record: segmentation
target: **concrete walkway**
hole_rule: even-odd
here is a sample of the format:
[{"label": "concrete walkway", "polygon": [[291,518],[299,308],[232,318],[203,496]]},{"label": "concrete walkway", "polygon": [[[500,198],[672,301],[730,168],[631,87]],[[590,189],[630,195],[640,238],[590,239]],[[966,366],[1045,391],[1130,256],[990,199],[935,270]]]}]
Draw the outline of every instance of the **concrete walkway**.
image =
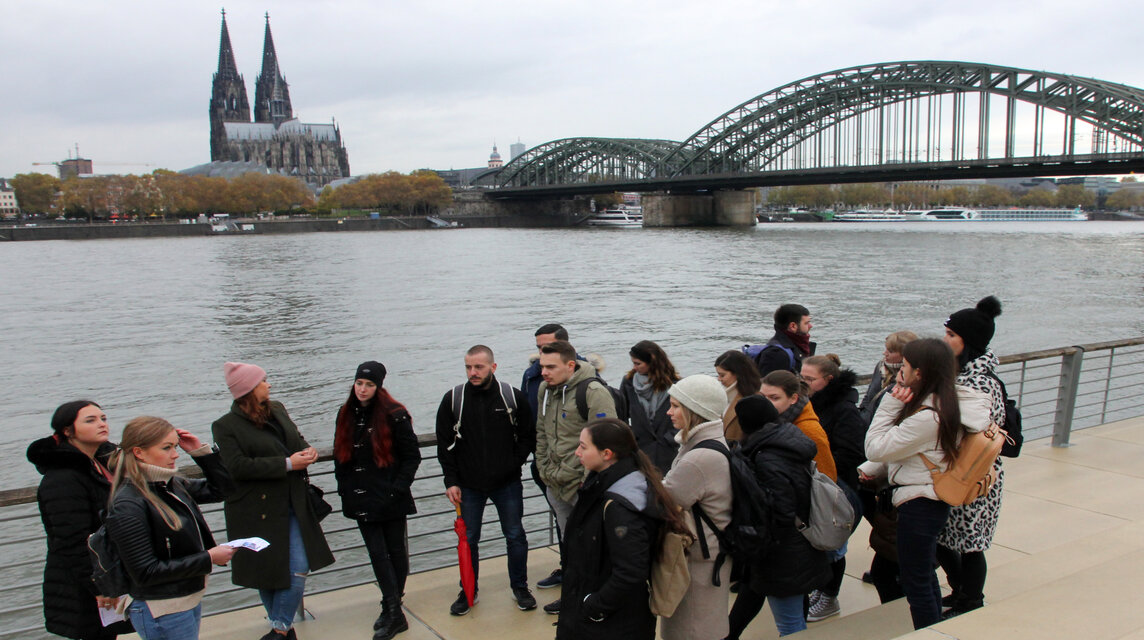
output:
[{"label": "concrete walkway", "polygon": [[[904,599],[880,607],[875,590],[858,579],[869,566],[872,553],[866,544],[869,530],[864,523],[851,539],[846,578],[841,595],[842,615],[813,625],[800,637],[876,640],[904,637],[910,640],[1092,638],[1144,640],[1144,606],[1136,605],[1139,585],[1144,581],[1144,417],[1074,432],[1070,449],[1051,449],[1047,439],[1026,443],[1021,458],[1006,461],[1005,499],[994,546],[988,553],[987,607],[914,633]],[[552,639],[556,617],[537,610],[523,613],[516,608],[509,591],[504,557],[482,562],[480,602],[467,617],[450,617],[447,609],[458,593],[455,567],[410,576],[405,604],[411,629],[397,637],[401,640]],[[307,607],[317,618],[297,625],[298,637],[304,640],[370,638],[380,596],[375,586],[369,585],[307,597]],[[201,637],[207,640],[256,640],[267,630],[261,607],[205,618]],[[559,564],[555,551],[544,549],[530,552],[529,573],[533,584]],[[767,607],[742,637],[752,640],[778,637]],[[533,592],[541,606],[558,596],[560,589]]]}]

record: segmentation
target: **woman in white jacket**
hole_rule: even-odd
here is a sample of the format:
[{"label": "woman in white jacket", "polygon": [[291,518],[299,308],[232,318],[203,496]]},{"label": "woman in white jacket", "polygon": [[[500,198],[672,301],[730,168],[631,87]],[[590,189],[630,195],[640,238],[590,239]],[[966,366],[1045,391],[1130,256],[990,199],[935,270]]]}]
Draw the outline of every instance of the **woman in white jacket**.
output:
[{"label": "woman in white jacket", "polygon": [[909,343],[903,350],[904,362],[898,376],[898,385],[878,408],[866,437],[865,448],[868,461],[858,468],[862,482],[871,483],[883,478],[894,488],[893,503],[899,509],[897,541],[901,587],[908,601],[914,628],[919,629],[938,622],[941,615],[941,593],[935,570],[937,538],[949,516],[950,506],[939,500],[933,488],[931,475],[922,457],[941,467],[947,467],[953,460],[959,440],[965,433],[984,430],[990,423],[990,401],[981,393],[955,385],[957,370],[956,360],[949,346],[939,339],[923,339]]},{"label": "woman in white jacket", "polygon": [[[728,459],[720,450],[696,445],[711,440],[726,451],[722,417],[726,407],[727,398],[723,385],[715,378],[705,375],[693,375],[679,381],[669,388],[669,408],[667,413],[675,429],[679,450],[663,482],[665,488],[686,515],[697,505],[717,527],[725,528],[730,524],[732,506],[731,483]],[[720,550],[716,534],[705,524],[702,528],[708,554],[704,557],[702,545],[698,540],[689,547],[688,564],[691,577],[690,587],[673,615],[662,619],[661,636],[664,640],[699,640],[723,638],[728,635],[728,606],[730,583],[730,563],[726,562],[717,568],[716,560]],[[693,531],[697,530],[692,516],[685,515]],[[718,585],[714,578],[718,570]]]}]

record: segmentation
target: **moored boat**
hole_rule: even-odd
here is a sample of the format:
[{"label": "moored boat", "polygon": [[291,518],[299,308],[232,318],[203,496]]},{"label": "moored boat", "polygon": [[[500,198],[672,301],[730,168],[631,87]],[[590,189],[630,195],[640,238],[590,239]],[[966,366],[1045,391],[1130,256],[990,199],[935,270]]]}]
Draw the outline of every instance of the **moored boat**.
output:
[{"label": "moored boat", "polygon": [[590,226],[624,228],[642,228],[643,224],[642,210],[637,208],[619,208],[615,209],[608,209],[589,218],[586,223]]}]

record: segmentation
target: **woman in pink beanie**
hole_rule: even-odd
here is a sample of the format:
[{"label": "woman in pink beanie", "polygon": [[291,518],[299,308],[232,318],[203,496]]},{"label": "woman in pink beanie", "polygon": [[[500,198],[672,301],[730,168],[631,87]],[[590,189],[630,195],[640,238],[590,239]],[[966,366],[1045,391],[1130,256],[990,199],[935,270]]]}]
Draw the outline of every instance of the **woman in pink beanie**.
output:
[{"label": "woman in pink beanie", "polygon": [[318,519],[309,502],[307,467],[317,459],[317,451],[306,442],[281,403],[269,399],[270,385],[262,368],[252,364],[227,362],[223,368],[227,386],[235,400],[229,412],[213,423],[212,433],[221,455],[237,486],[236,490],[226,501],[224,509],[228,536],[232,539],[259,536],[270,542],[270,546],[258,553],[236,554],[233,563],[232,580],[235,585],[258,589],[271,627],[262,640],[296,639],[293,618],[302,597],[307,573],[330,565],[334,560]]}]

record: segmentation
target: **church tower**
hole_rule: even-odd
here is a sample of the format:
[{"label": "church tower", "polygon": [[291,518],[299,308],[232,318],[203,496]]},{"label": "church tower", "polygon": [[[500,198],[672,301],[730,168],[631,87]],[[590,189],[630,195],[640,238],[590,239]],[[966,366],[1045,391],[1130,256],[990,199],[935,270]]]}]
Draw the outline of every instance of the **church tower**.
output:
[{"label": "church tower", "polygon": [[244,80],[238,72],[223,9],[219,50],[218,67],[213,79],[211,100],[209,105],[211,134],[211,160],[229,160],[225,157],[226,137],[223,122],[249,122],[251,115]]},{"label": "church tower", "polygon": [[276,124],[293,119],[292,110],[287,83],[280,70],[269,23],[269,16],[267,12],[264,40],[264,48],[261,72],[256,81],[254,122],[272,122]]}]

